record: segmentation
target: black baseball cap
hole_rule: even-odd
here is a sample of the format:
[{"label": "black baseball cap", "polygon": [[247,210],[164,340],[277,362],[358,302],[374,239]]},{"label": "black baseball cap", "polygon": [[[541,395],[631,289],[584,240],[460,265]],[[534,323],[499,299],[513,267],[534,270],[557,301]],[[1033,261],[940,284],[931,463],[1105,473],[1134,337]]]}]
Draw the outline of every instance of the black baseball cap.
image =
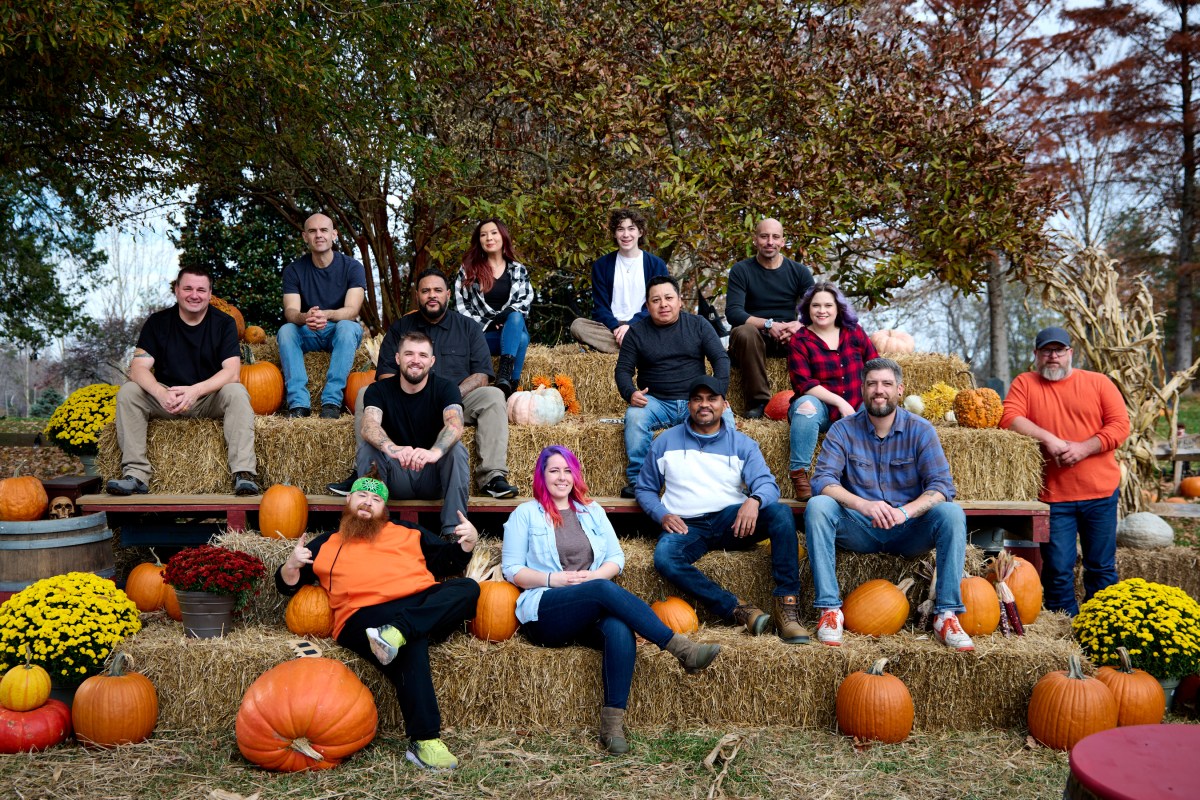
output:
[{"label": "black baseball cap", "polygon": [[1070,335],[1065,329],[1058,327],[1047,327],[1037,333],[1035,341],[1035,350],[1039,350],[1050,344],[1055,343],[1060,344],[1068,348],[1072,347]]},{"label": "black baseball cap", "polygon": [[724,397],[725,393],[717,379],[708,375],[704,375],[693,381],[688,390],[688,398],[693,397],[701,388],[705,388],[714,394],[719,396]]}]

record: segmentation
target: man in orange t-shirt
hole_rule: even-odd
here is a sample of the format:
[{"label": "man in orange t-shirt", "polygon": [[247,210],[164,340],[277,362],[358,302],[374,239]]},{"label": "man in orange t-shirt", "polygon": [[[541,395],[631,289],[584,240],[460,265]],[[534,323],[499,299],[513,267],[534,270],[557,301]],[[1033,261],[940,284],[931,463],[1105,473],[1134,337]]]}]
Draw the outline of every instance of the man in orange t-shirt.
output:
[{"label": "man in orange t-shirt", "polygon": [[284,595],[294,595],[304,585],[316,582],[329,593],[336,642],[375,663],[393,685],[411,743],[405,756],[423,769],[453,769],[458,763],[440,739],[441,718],[430,670],[428,651],[430,642],[442,641],[475,614],[480,588],[474,580],[456,577],[438,583],[437,577],[462,573],[479,538],[475,527],[459,512],[459,525],[453,529],[454,540],[445,540],[423,529],[390,523],[387,512],[388,487],[378,479],[365,476],[354,481],[337,533],[319,535],[307,544],[302,536],[290,557],[276,572],[276,588]]},{"label": "man in orange t-shirt", "polygon": [[1117,513],[1120,473],[1114,452],[1130,433],[1129,416],[1123,397],[1111,379],[1101,373],[1072,368],[1071,338],[1063,328],[1052,327],[1041,330],[1035,339],[1034,370],[1017,376],[1009,389],[1000,426],[1039,440],[1045,459],[1043,486],[1038,498],[1050,505],[1050,541],[1040,546],[1043,559],[1042,577],[1045,607],[1074,616],[1078,611],[1074,580],[1078,536],[1083,558],[1085,598],[1118,581],[1115,560]]}]

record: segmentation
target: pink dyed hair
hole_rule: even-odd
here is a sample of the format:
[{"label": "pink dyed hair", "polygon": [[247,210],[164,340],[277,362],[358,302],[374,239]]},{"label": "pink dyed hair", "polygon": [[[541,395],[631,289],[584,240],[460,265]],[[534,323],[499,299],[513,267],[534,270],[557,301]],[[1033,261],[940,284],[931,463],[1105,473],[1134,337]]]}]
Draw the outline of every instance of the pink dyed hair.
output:
[{"label": "pink dyed hair", "polygon": [[560,445],[549,445],[540,452],[535,466],[532,489],[534,498],[541,504],[551,518],[556,528],[562,525],[562,516],[548,490],[545,478],[545,469],[550,456],[559,455],[564,459],[572,475],[574,483],[569,499],[572,503],[582,506],[590,502],[587,485],[583,475],[581,463],[575,454],[567,447]]}]

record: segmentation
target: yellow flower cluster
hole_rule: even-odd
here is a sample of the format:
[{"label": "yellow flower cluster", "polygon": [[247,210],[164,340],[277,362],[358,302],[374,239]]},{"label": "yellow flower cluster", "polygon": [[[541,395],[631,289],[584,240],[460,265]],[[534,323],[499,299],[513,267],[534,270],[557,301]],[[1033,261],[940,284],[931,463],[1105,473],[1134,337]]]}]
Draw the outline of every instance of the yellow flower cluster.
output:
[{"label": "yellow flower cluster", "polygon": [[1130,578],[1098,592],[1082,606],[1072,625],[1075,636],[1097,665],[1116,665],[1119,661],[1116,648],[1126,647],[1133,666],[1160,678],[1185,676],[1200,670],[1200,604],[1179,588],[1146,581],[1140,578]]},{"label": "yellow flower cluster", "polygon": [[66,452],[76,455],[96,455],[99,432],[115,417],[115,401],[118,387],[110,384],[93,384],[76,390],[58,407],[48,422],[44,432],[54,443]]},{"label": "yellow flower cluster", "polygon": [[942,421],[948,411],[952,410],[955,398],[959,391],[943,382],[938,382],[920,396],[924,404],[923,416],[930,421]]},{"label": "yellow flower cluster", "polygon": [[26,645],[30,648],[33,662],[45,668],[55,682],[68,686],[77,684],[90,675],[100,672],[112,649],[126,637],[140,630],[141,624],[136,605],[110,580],[90,573],[73,572],[36,582],[0,605],[0,674],[23,661]]}]

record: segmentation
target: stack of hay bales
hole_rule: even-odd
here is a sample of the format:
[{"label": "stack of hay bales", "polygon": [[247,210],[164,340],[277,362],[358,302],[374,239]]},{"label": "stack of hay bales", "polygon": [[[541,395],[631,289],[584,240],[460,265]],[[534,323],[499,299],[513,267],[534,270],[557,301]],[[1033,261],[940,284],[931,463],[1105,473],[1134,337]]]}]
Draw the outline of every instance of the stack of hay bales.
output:
[{"label": "stack of hay bales", "polygon": [[[312,410],[319,410],[321,406],[320,396],[323,389],[330,362],[331,354],[323,351],[304,353],[304,357]],[[282,369],[276,337],[272,336],[261,344],[248,345],[255,361],[272,363]],[[365,343],[357,350],[350,371],[369,371],[375,368]]]}]

